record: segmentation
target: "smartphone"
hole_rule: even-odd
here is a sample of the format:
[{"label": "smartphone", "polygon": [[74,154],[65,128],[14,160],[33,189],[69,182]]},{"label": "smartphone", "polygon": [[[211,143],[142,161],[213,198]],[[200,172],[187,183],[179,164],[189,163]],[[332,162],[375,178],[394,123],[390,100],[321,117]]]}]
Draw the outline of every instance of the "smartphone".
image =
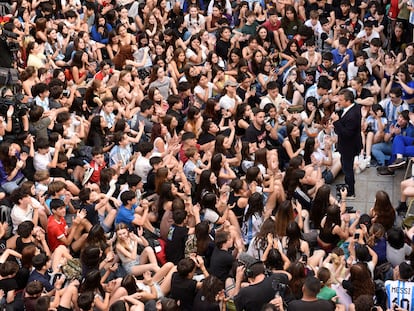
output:
[{"label": "smartphone", "polygon": [[359,233],[355,233],[354,236],[355,239],[358,240],[360,236],[360,234]]},{"label": "smartphone", "polygon": [[302,262],[306,263],[308,258],[307,259],[307,255],[305,254],[303,254],[301,258]]}]

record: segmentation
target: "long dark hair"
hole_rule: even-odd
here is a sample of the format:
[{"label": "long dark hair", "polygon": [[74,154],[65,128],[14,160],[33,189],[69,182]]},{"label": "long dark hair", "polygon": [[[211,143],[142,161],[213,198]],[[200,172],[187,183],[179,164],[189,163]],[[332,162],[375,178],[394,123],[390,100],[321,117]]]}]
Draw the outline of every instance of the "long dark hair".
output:
[{"label": "long dark hair", "polygon": [[305,165],[307,165],[311,164],[311,156],[314,151],[315,147],[315,138],[313,137],[308,137],[305,142],[304,149],[304,153],[303,158],[305,162]]},{"label": "long dark hair", "polygon": [[338,206],[334,205],[330,205],[327,209],[325,223],[322,229],[322,231],[326,234],[330,234],[333,228],[337,225],[341,226],[340,209]]},{"label": "long dark hair", "polygon": [[9,150],[11,145],[12,144],[8,142],[4,142],[0,144],[0,160],[2,163],[4,168],[7,175],[9,175],[14,168],[15,168],[17,161],[17,157],[15,156],[9,156]]},{"label": "long dark hair", "polygon": [[284,27],[287,27],[290,21],[289,20],[286,15],[287,10],[288,11],[293,12],[294,16],[294,21],[296,22],[297,26],[299,26],[301,24],[296,10],[293,5],[286,5],[285,8],[285,15],[282,17],[281,22],[281,26],[283,29],[287,29]]},{"label": "long dark hair", "polygon": [[[95,15],[95,19],[94,24],[96,28],[96,30],[97,32],[99,27],[103,27],[103,31],[102,36],[104,38],[108,38],[109,33],[107,25],[108,25],[105,16],[102,15],[98,13],[98,14]],[[105,22],[104,25],[99,25],[99,19],[102,18],[106,21]]]},{"label": "long dark hair", "polygon": [[121,286],[124,287],[128,294],[129,295],[131,295],[135,293],[140,291],[137,285],[136,284],[136,280],[134,276],[130,274],[126,274],[128,275],[125,275],[121,282]]},{"label": "long dark hair", "polygon": [[209,276],[203,280],[201,289],[201,293],[204,298],[204,301],[206,301],[210,303],[216,303],[216,297],[219,292],[224,289],[224,285],[222,281],[216,277],[212,275]]},{"label": "long dark hair", "polygon": [[386,191],[381,190],[376,192],[376,199],[373,210],[376,215],[376,219],[375,222],[380,223],[384,226],[385,230],[387,230],[391,229],[394,223],[395,219],[395,211],[390,200],[389,196]]},{"label": "long dark hair", "polygon": [[105,292],[101,284],[100,279],[101,281],[101,276],[99,270],[93,270],[89,272],[88,272],[81,285],[80,286],[79,292],[81,293],[88,292],[95,292],[97,289],[103,298],[105,296]]},{"label": "long dark hair", "polygon": [[205,170],[200,174],[199,183],[197,186],[197,189],[195,199],[196,197],[196,202],[200,202],[201,201],[201,197],[203,192],[211,192],[215,194],[217,197],[219,194],[219,190],[217,186],[210,183],[210,177],[213,172],[212,170]]},{"label": "long dark hair", "polygon": [[310,218],[313,224],[314,228],[319,229],[320,229],[321,223],[322,220],[327,211],[328,207],[330,204],[329,199],[330,201],[330,186],[326,184],[325,184],[319,188],[316,193],[316,194],[312,203],[312,207],[310,213]]},{"label": "long dark hair", "polygon": [[102,147],[104,146],[105,136],[105,131],[103,128],[102,130],[101,121],[102,116],[98,115],[95,115],[92,119],[90,123],[90,127],[87,138],[86,143],[87,145],[92,146],[98,146]]},{"label": "long dark hair", "polygon": [[255,247],[264,251],[267,246],[267,236],[270,232],[274,237],[275,233],[275,222],[273,218],[273,217],[265,220],[260,228],[260,230],[257,234],[255,238]]},{"label": "long dark hair", "polygon": [[301,166],[303,161],[303,156],[299,155],[289,160],[289,165],[286,171],[285,176],[283,180],[283,186],[286,192],[287,196],[288,199],[292,198],[293,195],[296,188],[296,187],[301,186],[300,179],[304,177],[305,173],[300,167]]},{"label": "long dark hair", "polygon": [[275,229],[278,236],[281,237],[285,236],[288,225],[291,221],[294,221],[294,218],[292,204],[290,200],[284,200],[279,206],[275,216]]},{"label": "long dark hair", "polygon": [[75,66],[79,68],[83,68],[84,64],[83,60],[82,62],[82,57],[85,52],[81,50],[75,52],[72,61],[72,67],[76,67]]},{"label": "long dark hair", "polygon": [[261,193],[255,192],[249,197],[248,202],[248,208],[244,216],[245,221],[246,220],[253,216],[256,213],[262,216],[264,211],[263,197]]},{"label": "long dark hair", "polygon": [[289,288],[294,297],[294,299],[301,299],[303,294],[302,289],[304,282],[306,278],[306,271],[305,266],[302,262],[296,261],[290,264],[287,270],[292,276],[291,280],[289,282]]},{"label": "long dark hair", "polygon": [[291,123],[287,123],[286,126],[286,130],[288,139],[292,147],[293,152],[296,152],[300,147],[300,137],[298,137],[294,139],[293,138],[291,135],[292,132],[295,127],[297,127],[295,124]]},{"label": "long dark hair", "polygon": [[213,157],[212,156],[210,168],[215,175],[216,175],[217,179],[218,179],[221,168],[222,168],[221,164],[223,160],[224,155],[220,153],[216,153]]},{"label": "long dark hair", "polygon": [[290,261],[296,261],[298,257],[298,253],[302,252],[301,251],[300,246],[301,242],[300,237],[301,239],[301,231],[298,224],[294,221],[291,221],[288,225],[286,229],[286,234],[288,238],[287,249],[287,257],[288,257]]},{"label": "long dark hair", "polygon": [[158,215],[158,219],[160,222],[165,211],[163,207],[164,207],[164,204],[168,202],[173,201],[175,197],[171,191],[172,187],[172,183],[170,182],[164,182],[161,186],[160,188],[158,201],[157,206]]},{"label": "long dark hair", "polygon": [[206,254],[205,253],[211,241],[211,239],[209,233],[209,225],[208,221],[202,221],[196,225],[195,228],[195,233],[197,240],[197,254],[200,255]]}]

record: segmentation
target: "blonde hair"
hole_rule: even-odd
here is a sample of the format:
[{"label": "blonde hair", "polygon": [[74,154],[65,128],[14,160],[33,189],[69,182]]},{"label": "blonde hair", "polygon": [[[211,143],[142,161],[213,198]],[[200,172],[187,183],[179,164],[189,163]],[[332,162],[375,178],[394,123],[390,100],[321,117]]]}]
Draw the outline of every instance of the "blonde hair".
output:
[{"label": "blonde hair", "polygon": [[36,171],[34,175],[34,179],[37,183],[38,182],[48,179],[50,176],[50,175],[48,170],[38,170],[40,171]]}]

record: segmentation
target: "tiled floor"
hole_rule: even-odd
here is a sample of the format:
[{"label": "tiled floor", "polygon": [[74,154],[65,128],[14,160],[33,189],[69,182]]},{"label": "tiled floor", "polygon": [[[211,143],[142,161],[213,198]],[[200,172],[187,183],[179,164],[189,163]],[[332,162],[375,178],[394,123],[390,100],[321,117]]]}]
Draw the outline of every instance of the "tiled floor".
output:
[{"label": "tiled floor", "polygon": [[[375,195],[378,190],[384,190],[389,194],[392,204],[396,207],[400,198],[400,185],[405,173],[405,168],[395,171],[395,176],[385,176],[377,175],[377,171],[375,167],[371,167],[366,169],[361,173],[355,176],[356,180],[355,190],[356,188],[356,199],[348,202],[347,206],[352,206],[357,210],[359,210],[364,213],[369,211],[369,210],[373,205],[375,201]],[[344,175],[340,173],[332,186],[332,193],[335,194],[335,184],[340,183],[344,183]]]}]

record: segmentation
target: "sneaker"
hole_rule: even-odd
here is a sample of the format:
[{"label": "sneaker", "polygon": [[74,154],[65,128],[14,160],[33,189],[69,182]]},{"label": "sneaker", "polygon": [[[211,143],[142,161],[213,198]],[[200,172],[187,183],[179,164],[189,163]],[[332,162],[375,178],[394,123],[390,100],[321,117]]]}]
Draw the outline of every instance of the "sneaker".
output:
[{"label": "sneaker", "polygon": [[397,158],[392,164],[388,165],[388,168],[392,169],[396,169],[400,168],[404,166],[406,162],[403,158]]},{"label": "sneaker", "polygon": [[369,156],[367,156],[364,161],[365,161],[366,165],[366,168],[369,168],[371,164],[371,157]]},{"label": "sneaker", "polygon": [[90,167],[88,168],[87,168],[84,174],[84,177],[82,182],[82,186],[83,186],[88,182],[94,171],[95,170],[91,167]]},{"label": "sneaker", "polygon": [[399,202],[399,204],[397,208],[396,207],[396,211],[400,214],[402,213],[405,214],[407,212],[408,208],[406,202]]},{"label": "sneaker", "polygon": [[393,170],[390,169],[386,166],[381,166],[383,167],[378,167],[377,170],[377,174],[380,175],[384,175],[393,176],[395,174]]},{"label": "sneaker", "polygon": [[[346,209],[346,213],[356,213],[356,209],[355,211],[354,207],[350,206],[347,206]],[[355,199],[355,196],[354,197]]]},{"label": "sneaker", "polygon": [[379,163],[375,160],[377,159],[372,158],[370,162],[370,166],[373,167],[378,167],[379,165]]}]

